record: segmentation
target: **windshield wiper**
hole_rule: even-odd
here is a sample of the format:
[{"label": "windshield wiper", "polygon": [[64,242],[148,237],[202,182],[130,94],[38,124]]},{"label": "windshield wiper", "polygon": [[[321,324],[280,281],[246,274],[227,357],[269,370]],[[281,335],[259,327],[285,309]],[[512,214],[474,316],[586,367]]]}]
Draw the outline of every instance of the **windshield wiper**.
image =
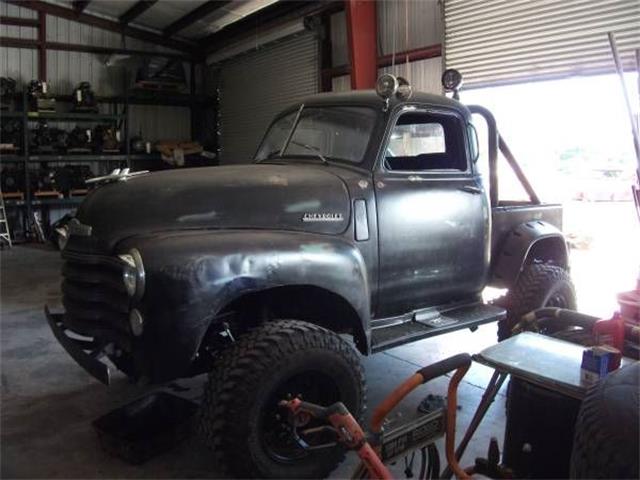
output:
[{"label": "windshield wiper", "polygon": [[254,163],[260,163],[277,157],[282,158],[281,152],[281,148],[276,150],[272,151],[263,158],[259,159]]},{"label": "windshield wiper", "polygon": [[294,141],[295,140],[290,140],[289,144],[290,143],[295,145],[300,146],[316,154],[324,164],[329,165],[329,164],[328,160],[324,157],[318,148],[313,146]]}]

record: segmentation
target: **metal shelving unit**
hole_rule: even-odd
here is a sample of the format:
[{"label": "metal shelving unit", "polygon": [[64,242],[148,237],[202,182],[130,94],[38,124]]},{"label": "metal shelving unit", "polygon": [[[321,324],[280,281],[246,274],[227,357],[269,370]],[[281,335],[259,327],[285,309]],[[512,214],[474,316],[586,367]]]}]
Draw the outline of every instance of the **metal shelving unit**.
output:
[{"label": "metal shelving unit", "polygon": [[[0,112],[0,117],[10,119],[21,119],[23,131],[22,139],[23,146],[20,153],[0,154],[0,167],[9,164],[22,164],[25,172],[25,184],[24,199],[5,199],[6,209],[20,209],[24,214],[25,230],[32,220],[34,210],[42,208],[74,208],[82,202],[83,197],[57,198],[36,198],[31,188],[30,171],[34,164],[52,163],[63,164],[71,164],[86,163],[105,166],[102,170],[109,170],[110,164],[115,168],[121,166],[134,167],[140,163],[157,161],[160,157],[158,153],[144,154],[134,154],[130,152],[129,124],[130,105],[182,106],[194,109],[214,107],[216,102],[214,98],[196,94],[168,93],[135,89],[128,89],[125,95],[104,97],[96,96],[97,103],[110,105],[109,113],[77,112],[68,111],[62,112],[32,112],[28,111],[27,95],[20,93],[16,94],[16,104],[21,105],[21,110]],[[122,149],[121,153],[38,153],[30,151],[29,140],[29,125],[42,120],[49,122],[114,123],[119,123],[119,128],[123,132]],[[73,97],[69,95],[55,95],[57,105],[72,102]]]},{"label": "metal shelving unit", "polygon": [[77,153],[73,154],[55,154],[29,155],[26,162],[33,163],[49,162],[66,163],[81,163],[104,162],[127,162],[132,157],[125,154],[92,154]]},{"label": "metal shelving unit", "polygon": [[116,121],[126,116],[122,114],[103,114],[97,113],[75,112],[27,112],[27,119],[35,121],[41,120],[64,121],[78,121],[91,122],[112,121]]}]

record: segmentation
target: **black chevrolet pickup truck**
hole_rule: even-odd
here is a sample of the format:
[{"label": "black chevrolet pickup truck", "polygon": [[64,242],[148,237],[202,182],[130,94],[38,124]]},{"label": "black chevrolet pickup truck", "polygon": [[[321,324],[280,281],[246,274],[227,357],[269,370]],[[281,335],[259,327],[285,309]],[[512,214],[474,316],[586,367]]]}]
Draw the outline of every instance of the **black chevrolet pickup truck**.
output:
[{"label": "black chevrolet pickup truck", "polygon": [[[392,76],[384,76],[375,91],[314,95],[274,118],[251,164],[146,173],[113,172],[89,194],[64,232],[62,283],[64,313],[45,312],[56,338],[82,367],[106,384],[110,378],[105,357],[134,380],[157,383],[209,372],[200,417],[200,429],[220,462],[232,474],[244,477],[316,477],[328,474],[344,453],[338,448],[307,450],[302,440],[293,436],[278,402],[294,395],[325,406],[341,399],[356,416],[363,411],[365,397],[364,377],[358,353],[367,355],[440,334],[498,321],[500,338],[505,338],[521,315],[542,305],[575,308],[574,290],[568,275],[568,253],[561,229],[561,206],[541,203],[501,137],[489,110],[440,96],[415,92]],[[531,198],[525,202],[502,202],[498,196],[497,165],[500,150]],[[471,114],[482,116],[488,127],[488,179],[478,172],[479,145]],[[481,294],[487,285],[507,289],[508,293],[496,303],[484,303]]]}]

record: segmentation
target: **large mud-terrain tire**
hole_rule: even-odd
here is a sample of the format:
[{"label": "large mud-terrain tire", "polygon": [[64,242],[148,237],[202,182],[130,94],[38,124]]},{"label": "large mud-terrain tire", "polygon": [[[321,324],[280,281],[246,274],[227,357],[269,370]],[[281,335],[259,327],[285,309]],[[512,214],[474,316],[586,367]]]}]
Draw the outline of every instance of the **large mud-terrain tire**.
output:
[{"label": "large mud-terrain tire", "polygon": [[287,430],[286,413],[278,405],[278,401],[301,394],[303,400],[323,405],[342,401],[357,420],[362,416],[365,403],[365,391],[364,376],[359,357],[350,344],[333,332],[306,322],[290,320],[279,320],[264,324],[246,333],[219,355],[209,376],[201,409],[200,428],[207,444],[213,451],[219,464],[227,473],[240,478],[324,478],[344,459],[345,451],[341,446],[309,452],[301,449]]},{"label": "large mud-terrain tire", "polygon": [[506,299],[507,317],[498,324],[498,341],[504,340],[510,336],[512,328],[518,323],[525,314],[542,307],[556,307],[576,310],[576,304],[575,289],[567,271],[559,266],[544,264],[529,264],[522,272],[515,286],[509,293]]},{"label": "large mud-terrain tire", "polygon": [[591,389],[583,401],[576,424],[571,461],[571,478],[590,479],[616,478],[621,479],[640,479],[639,455],[640,421],[640,364],[636,363],[623,368],[616,372],[610,374]]}]

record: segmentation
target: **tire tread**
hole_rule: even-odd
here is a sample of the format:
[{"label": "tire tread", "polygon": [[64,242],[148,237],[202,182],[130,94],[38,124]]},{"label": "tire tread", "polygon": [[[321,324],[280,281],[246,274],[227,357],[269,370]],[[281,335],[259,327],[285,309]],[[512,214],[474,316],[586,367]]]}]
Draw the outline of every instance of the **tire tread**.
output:
[{"label": "tire tread", "polygon": [[[240,451],[235,447],[246,442],[241,428],[233,428],[232,422],[242,414],[247,402],[251,400],[251,388],[274,364],[275,360],[304,349],[316,349],[329,350],[345,358],[357,373],[361,403],[357,412],[353,412],[357,419],[362,413],[366,402],[364,380],[364,372],[357,354],[349,344],[335,333],[319,326],[310,323],[294,320],[274,320],[247,332],[228,348],[219,353],[205,389],[199,425],[206,444],[212,449],[216,460],[223,470],[241,478],[263,476],[264,472],[259,471],[251,460],[247,451]],[[324,466],[318,476],[328,475],[344,457],[344,452],[332,465]]]}]

